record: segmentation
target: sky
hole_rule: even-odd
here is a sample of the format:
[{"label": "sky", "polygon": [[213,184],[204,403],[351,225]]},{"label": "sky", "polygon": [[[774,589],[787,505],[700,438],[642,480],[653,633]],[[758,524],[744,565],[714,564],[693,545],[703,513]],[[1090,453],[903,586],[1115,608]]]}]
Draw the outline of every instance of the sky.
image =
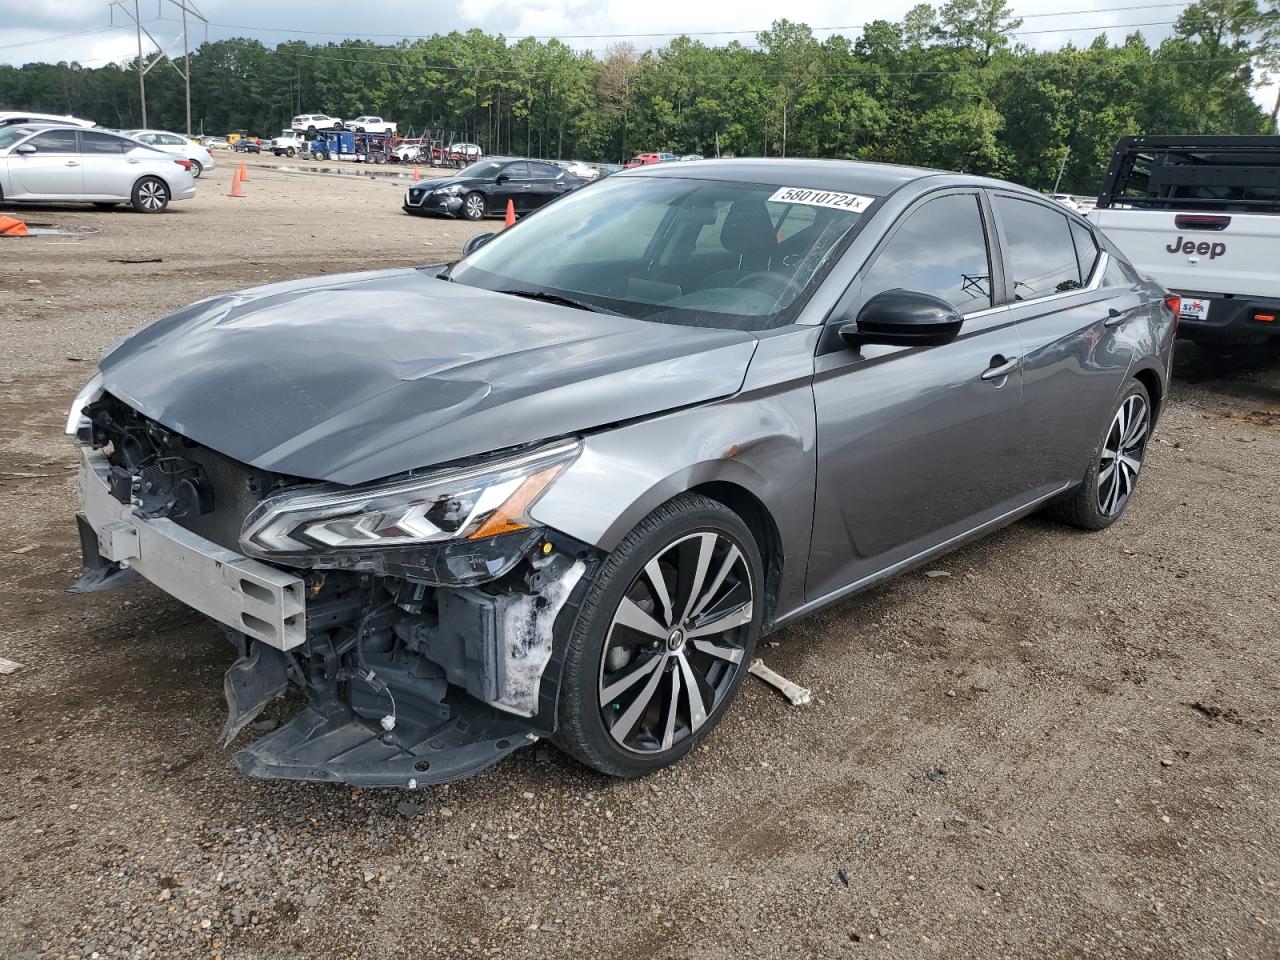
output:
[{"label": "sky", "polygon": [[[699,38],[708,43],[748,42],[782,12],[790,19],[811,25],[819,39],[833,32],[856,36],[858,23],[873,19],[898,20],[918,0],[866,0],[860,5],[841,0],[732,0],[697,3],[681,0],[360,0],[309,0],[305,4],[267,0],[187,0],[209,19],[208,39],[252,35],[269,46],[290,38],[322,42],[350,37],[393,42],[400,37],[479,28],[515,39],[525,36],[558,37],[578,49],[602,50],[611,43],[627,41],[639,48],[659,46],[673,35],[707,32]],[[89,67],[128,59],[136,53],[136,37],[130,17],[104,0],[0,0],[0,63],[75,60]],[[1070,41],[1082,47],[1103,31],[1116,43],[1132,30],[1141,30],[1151,43],[1167,35],[1184,3],[1155,0],[1015,0],[1014,11],[1025,19],[1017,39],[1035,48],[1057,48]],[[151,35],[171,53],[181,52],[180,11],[171,0],[138,0],[141,16]],[[1254,94],[1269,111],[1275,101],[1276,87],[1272,85]],[[192,40],[204,39],[203,28],[193,25]],[[144,35],[144,50],[155,50]]]}]

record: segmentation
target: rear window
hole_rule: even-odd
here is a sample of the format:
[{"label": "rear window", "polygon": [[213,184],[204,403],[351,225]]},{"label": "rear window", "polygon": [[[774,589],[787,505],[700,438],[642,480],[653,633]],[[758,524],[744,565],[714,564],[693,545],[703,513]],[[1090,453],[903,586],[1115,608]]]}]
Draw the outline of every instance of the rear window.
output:
[{"label": "rear window", "polygon": [[1198,145],[1172,146],[1120,145],[1099,205],[1164,210],[1218,210],[1267,213],[1280,213],[1280,138],[1265,138],[1275,141],[1274,145],[1259,143],[1263,138],[1240,138],[1238,145],[1223,137]]}]

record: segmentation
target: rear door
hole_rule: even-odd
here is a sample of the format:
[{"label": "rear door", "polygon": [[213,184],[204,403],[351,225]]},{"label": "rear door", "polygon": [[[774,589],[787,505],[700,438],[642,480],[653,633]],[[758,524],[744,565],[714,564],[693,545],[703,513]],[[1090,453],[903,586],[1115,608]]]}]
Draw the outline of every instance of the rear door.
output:
[{"label": "rear door", "polygon": [[29,145],[35,148],[35,153],[22,153],[11,151],[9,165],[11,179],[17,189],[14,199],[67,199],[80,197],[84,191],[83,168],[77,145],[76,127],[45,130],[26,141],[23,146]]},{"label": "rear door", "polygon": [[530,161],[529,165],[531,178],[527,199],[527,209],[535,209],[555,199],[568,190],[565,171],[554,164]]},{"label": "rear door", "polygon": [[990,191],[999,233],[1010,307],[1023,347],[1023,422],[1019,432],[1023,449],[1019,461],[1034,494],[1046,494],[1083,477],[1091,451],[1110,415],[1114,400],[1143,344],[1137,340],[1148,325],[1134,322],[1145,306],[1135,288],[1125,289],[1106,282],[1106,258],[1088,226],[1070,217],[1055,203],[1018,194]]},{"label": "rear door", "polygon": [[80,133],[81,156],[84,167],[84,188],[87,199],[129,199],[134,182],[140,174],[141,161],[130,156],[134,150],[139,156],[149,151],[128,140],[107,133],[87,130]]}]

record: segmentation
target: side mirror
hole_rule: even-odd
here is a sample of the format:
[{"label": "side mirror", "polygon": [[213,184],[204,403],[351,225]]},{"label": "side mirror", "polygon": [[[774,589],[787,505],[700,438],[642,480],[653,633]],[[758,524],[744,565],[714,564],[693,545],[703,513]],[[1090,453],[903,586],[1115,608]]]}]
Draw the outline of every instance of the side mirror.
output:
[{"label": "side mirror", "polygon": [[37,150],[36,146],[29,144],[23,144],[16,148],[16,153],[23,155],[31,155],[37,153]]},{"label": "side mirror", "polygon": [[963,322],[961,314],[947,301],[933,295],[899,288],[879,293],[867,301],[859,311],[856,321],[843,323],[839,328],[840,337],[849,345],[876,344],[907,346],[934,346],[949,343],[958,335]]},{"label": "side mirror", "polygon": [[463,257],[467,256],[494,238],[497,234],[492,232],[475,235],[467,241],[463,249]]},{"label": "side mirror", "polygon": [[495,182],[498,184],[502,184],[507,182],[512,179],[510,175],[505,173],[502,173],[496,176]]}]

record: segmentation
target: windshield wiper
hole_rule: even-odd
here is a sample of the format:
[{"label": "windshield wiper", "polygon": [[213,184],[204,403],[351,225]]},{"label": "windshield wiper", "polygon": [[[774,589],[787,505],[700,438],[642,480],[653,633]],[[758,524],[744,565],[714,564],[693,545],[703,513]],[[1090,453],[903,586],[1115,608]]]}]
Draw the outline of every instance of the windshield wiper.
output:
[{"label": "windshield wiper", "polygon": [[559,294],[542,291],[522,289],[504,289],[496,292],[504,294],[566,306],[591,312],[607,314],[617,316],[625,316],[625,314],[606,308]]}]

